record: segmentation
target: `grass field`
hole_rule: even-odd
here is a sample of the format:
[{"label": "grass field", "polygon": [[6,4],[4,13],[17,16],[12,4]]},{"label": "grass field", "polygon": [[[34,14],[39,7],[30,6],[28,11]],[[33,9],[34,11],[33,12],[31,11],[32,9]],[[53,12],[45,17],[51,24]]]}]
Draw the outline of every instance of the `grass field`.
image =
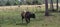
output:
[{"label": "grass field", "polygon": [[[58,12],[50,13],[51,14],[54,16],[47,16],[49,17],[45,16],[44,17],[44,12],[45,8],[43,6],[42,8],[36,7],[28,7],[29,8],[27,9],[27,7],[24,8],[25,7],[21,8],[23,7],[14,7],[16,8],[12,7],[14,8],[8,7],[10,8],[0,8],[0,26],[3,27],[60,27],[60,14]],[[31,21],[27,26],[25,23],[26,23],[24,19],[24,24],[23,25],[22,23],[21,16],[20,15],[22,10],[30,10],[28,11],[30,11],[35,13],[36,15],[36,19],[32,19],[31,17]],[[19,25],[16,25],[17,24]]]}]

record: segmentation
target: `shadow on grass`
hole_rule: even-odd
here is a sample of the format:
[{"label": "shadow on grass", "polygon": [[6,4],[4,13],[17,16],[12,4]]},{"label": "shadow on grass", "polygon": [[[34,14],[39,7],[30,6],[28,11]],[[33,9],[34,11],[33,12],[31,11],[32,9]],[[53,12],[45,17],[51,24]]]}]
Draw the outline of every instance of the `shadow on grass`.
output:
[{"label": "shadow on grass", "polygon": [[26,26],[28,24],[24,23],[18,23],[15,25],[21,25]]}]

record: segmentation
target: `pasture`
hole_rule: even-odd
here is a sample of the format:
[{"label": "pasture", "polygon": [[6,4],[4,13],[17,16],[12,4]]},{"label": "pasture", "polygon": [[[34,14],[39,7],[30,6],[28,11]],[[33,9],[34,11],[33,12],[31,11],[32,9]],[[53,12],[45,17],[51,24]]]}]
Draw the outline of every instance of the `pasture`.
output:
[{"label": "pasture", "polygon": [[[37,5],[33,6],[35,5],[31,6],[31,4],[27,9],[27,4],[26,6],[25,4],[26,7],[23,6],[25,5],[22,6],[20,7],[16,6],[12,7],[14,6],[9,7],[11,6],[4,6],[0,7],[0,27],[60,27],[60,14],[58,12],[50,13],[51,14],[54,16],[47,16],[49,17],[45,16],[44,15],[45,9],[44,5],[41,5],[41,9],[40,7],[37,7]],[[29,25],[25,24],[26,23],[24,19],[24,25],[23,23],[22,25],[22,20],[20,14],[22,13],[20,12],[24,10],[29,10],[30,12],[34,12],[36,15],[36,19],[32,19],[31,17],[31,22],[28,24]],[[40,6],[39,4],[38,6]]]}]

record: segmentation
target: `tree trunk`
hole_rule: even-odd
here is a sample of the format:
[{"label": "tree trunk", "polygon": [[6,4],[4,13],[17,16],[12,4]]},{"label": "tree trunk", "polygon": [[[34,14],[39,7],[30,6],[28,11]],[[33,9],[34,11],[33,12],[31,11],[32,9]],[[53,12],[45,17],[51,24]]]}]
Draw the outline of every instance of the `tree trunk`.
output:
[{"label": "tree trunk", "polygon": [[53,2],[53,0],[51,0],[50,5],[50,10],[51,8],[53,12],[54,11]]},{"label": "tree trunk", "polygon": [[49,16],[48,9],[48,0],[45,0],[45,16]]},{"label": "tree trunk", "polygon": [[55,2],[57,3],[56,8],[57,12],[58,10],[58,0]]}]

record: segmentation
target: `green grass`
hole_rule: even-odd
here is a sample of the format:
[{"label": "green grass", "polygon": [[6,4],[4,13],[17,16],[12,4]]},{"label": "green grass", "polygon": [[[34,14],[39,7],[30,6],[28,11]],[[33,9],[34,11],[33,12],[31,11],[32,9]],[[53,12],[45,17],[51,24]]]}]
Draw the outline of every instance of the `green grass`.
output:
[{"label": "green grass", "polygon": [[[6,13],[2,12],[0,13],[1,20],[2,24],[2,27],[60,27],[59,25],[60,25],[59,21],[57,20],[60,19],[59,16],[57,19],[57,16],[53,16],[47,17],[44,16],[44,13],[36,13],[36,19],[34,20],[35,19],[31,19],[31,21],[28,25],[24,24],[22,24],[21,20],[22,22],[21,18],[20,13],[15,12],[9,13],[11,12],[7,13],[9,12]],[[53,15],[57,15],[59,13],[52,13]],[[18,24],[20,25],[15,25]],[[1,13],[2,13],[4,14],[2,14]],[[25,22],[25,21],[24,20],[24,22]],[[47,24],[47,25],[46,26],[46,24]],[[2,15],[2,17],[1,16]]]},{"label": "green grass", "polygon": [[[33,9],[27,9],[30,10],[28,11],[35,12],[36,15],[36,19],[32,19],[31,17],[31,21],[27,26],[25,21],[24,19],[24,24],[22,24],[21,15],[20,17],[21,12],[20,11],[24,10],[22,9],[23,10],[18,9],[12,10],[6,10],[0,11],[0,23],[1,27],[60,27],[60,14],[55,12],[56,13],[49,13],[53,15],[54,16],[50,16],[48,17],[44,16],[44,9],[40,10],[41,9],[36,10],[37,8]],[[39,10],[39,11],[38,12],[38,10]],[[16,25],[17,24],[19,25]]]}]

